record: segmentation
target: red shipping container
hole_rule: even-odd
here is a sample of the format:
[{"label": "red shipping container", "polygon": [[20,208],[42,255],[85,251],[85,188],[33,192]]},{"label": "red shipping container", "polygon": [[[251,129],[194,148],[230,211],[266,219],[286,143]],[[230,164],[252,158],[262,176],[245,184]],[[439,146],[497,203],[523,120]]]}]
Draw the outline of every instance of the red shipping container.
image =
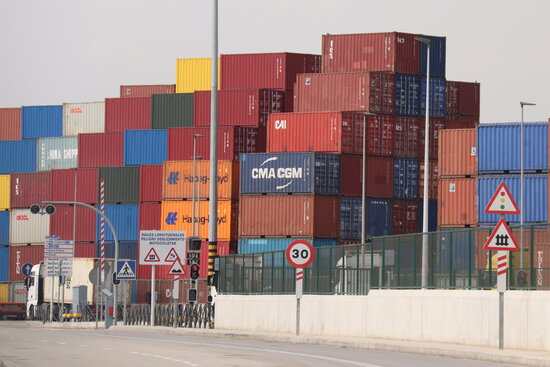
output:
[{"label": "red shipping container", "polygon": [[446,80],[445,103],[445,109],[446,115],[460,115],[459,96],[460,93],[459,88],[459,82],[455,81],[450,81]]},{"label": "red shipping container", "polygon": [[390,33],[352,34],[335,35],[325,34],[322,39],[322,61],[323,73],[369,71],[385,71],[410,74],[420,74],[420,43],[414,39],[419,35],[412,34],[392,32]]},{"label": "red shipping container", "polygon": [[402,116],[394,116],[393,153],[394,157],[407,158],[415,158],[419,156],[419,138],[420,124],[421,122],[419,118]]},{"label": "red shipping container", "polygon": [[175,84],[170,84],[166,85],[120,85],[120,98],[146,97],[150,97],[154,94],[172,94],[176,93],[175,88]]},{"label": "red shipping container", "polygon": [[0,140],[21,140],[21,108],[0,108]]},{"label": "red shipping container", "polygon": [[439,157],[438,161],[439,165],[439,172],[442,177],[449,176],[475,176],[477,173],[477,158],[476,129],[445,129],[440,131],[440,142]]},{"label": "red shipping container", "polygon": [[362,194],[361,182],[362,182],[362,155],[341,155],[340,172],[340,194],[343,196],[361,196]]},{"label": "red shipping container", "polygon": [[339,198],[332,196],[292,195],[274,195],[270,196],[241,196],[239,203],[239,237],[303,237],[336,238],[339,234],[340,215]]},{"label": "red shipping container", "polygon": [[56,201],[74,201],[75,199],[74,192],[75,194],[75,175],[77,171],[76,169],[60,169],[56,170],[52,170],[51,173],[52,186],[51,193],[51,200]]},{"label": "red shipping container", "polygon": [[75,257],[82,258],[95,258],[98,250],[97,249],[98,244],[96,243],[76,243],[75,248]]},{"label": "red shipping container", "polygon": [[10,246],[9,267],[8,281],[20,281],[24,280],[25,276],[23,275],[21,267],[27,263],[34,265],[44,260],[44,245],[28,245],[24,246]]},{"label": "red shipping container", "polygon": [[461,115],[475,116],[479,116],[480,112],[480,83],[459,82],[459,94],[460,92],[459,110]]},{"label": "red shipping container", "polygon": [[224,90],[229,89],[265,89],[293,90],[297,74],[304,73],[316,73],[320,72],[320,55],[288,53],[263,53],[261,54],[245,54],[221,55],[220,63],[221,73],[221,85]]},{"label": "red shipping container", "polygon": [[477,216],[477,210],[476,203],[477,199],[476,188],[476,178],[449,178],[440,180],[440,187],[438,201],[438,226],[447,227],[459,227],[474,226],[478,223]]},{"label": "red shipping container", "polygon": [[392,208],[392,234],[394,235],[414,233],[418,232],[418,201],[398,200],[394,200]]},{"label": "red shipping container", "polygon": [[479,123],[479,116],[472,116],[454,115],[450,116],[450,115],[446,117],[445,125],[445,129],[461,129],[476,128]]},{"label": "red shipping container", "polygon": [[[72,205],[56,205],[56,210],[55,214],[51,216],[50,223],[50,234],[53,236],[58,236],[62,239],[69,240],[73,240],[73,230],[74,208]],[[87,207],[79,206],[77,207],[76,238],[76,242],[94,242],[96,239],[96,226],[97,216],[96,212]]]},{"label": "red shipping container", "polygon": [[[240,127],[232,126],[218,128],[218,160],[239,160],[240,153],[250,153],[265,152],[265,136],[265,130],[251,127]],[[168,128],[168,160],[193,160],[193,138],[194,134],[201,134],[205,136],[196,138],[196,154],[203,160],[210,160],[210,128],[198,128],[185,127],[181,128]]]},{"label": "red shipping container", "polygon": [[140,168],[140,202],[160,202],[162,199],[162,185],[163,165],[141,165]]},{"label": "red shipping container", "polygon": [[[378,116],[366,116],[366,127],[367,131],[366,142],[367,147],[366,152],[367,155],[391,156],[393,155],[394,116]],[[356,123],[354,127],[354,140],[355,152],[359,153],[363,151],[363,130],[364,132],[363,123]]]},{"label": "red shipping container", "polygon": [[375,73],[363,72],[359,73],[306,74],[298,75],[294,93],[294,111],[299,112],[342,111],[367,111],[372,113],[393,114],[394,110],[394,75],[390,73],[373,72]]},{"label": "red shipping container", "polygon": [[[437,200],[438,196],[438,182],[439,178],[438,163],[437,161],[430,161],[429,166],[430,164],[429,179],[429,188],[428,190],[429,200]],[[419,163],[419,198],[423,198],[424,188],[424,162],[422,159]]]},{"label": "red shipping container", "polygon": [[[365,169],[366,184],[365,193],[366,197],[379,198],[391,198],[393,193],[393,159],[384,157],[367,156],[367,161]],[[341,196],[362,196],[362,155],[342,155],[341,160],[340,187]]]},{"label": "red shipping container", "polygon": [[77,177],[77,192],[76,201],[88,204],[96,204],[98,195],[98,168],[82,168],[80,169],[74,169],[52,170],[52,194],[51,196],[53,201],[75,201],[75,172]]},{"label": "red shipping container", "polygon": [[139,98],[109,98],[105,99],[105,132],[124,132],[125,130],[146,129],[151,129],[151,97],[141,97]]},{"label": "red shipping container", "polygon": [[[268,115],[271,113],[285,112],[285,92],[281,91],[262,89],[251,89],[247,90],[220,90],[218,93],[218,126],[241,126],[266,127]],[[210,126],[211,91],[198,91],[194,93],[194,125],[197,127],[206,127]],[[292,98],[291,94],[288,98]]]},{"label": "red shipping container", "polygon": [[28,208],[34,204],[41,204],[42,201],[51,200],[52,192],[52,175],[50,171],[44,172],[22,173],[11,174],[11,181],[10,204],[11,208]]},{"label": "red shipping container", "polygon": [[115,166],[123,166],[124,144],[124,133],[91,133],[89,134],[78,134],[78,145],[79,149],[78,156],[78,168],[91,168]]},{"label": "red shipping container", "polygon": [[[443,120],[430,118],[429,123],[430,132],[429,141],[429,160],[438,160],[439,138],[439,131],[445,128],[445,121]],[[425,145],[425,120],[421,118],[420,120],[419,139],[419,153],[418,157],[422,160],[424,159],[425,151],[424,153]]]}]

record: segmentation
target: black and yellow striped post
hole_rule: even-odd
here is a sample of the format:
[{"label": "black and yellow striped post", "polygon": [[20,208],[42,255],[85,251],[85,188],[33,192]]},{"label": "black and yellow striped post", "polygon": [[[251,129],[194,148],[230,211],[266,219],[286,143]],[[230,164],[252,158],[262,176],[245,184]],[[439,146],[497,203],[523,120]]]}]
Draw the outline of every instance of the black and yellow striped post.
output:
[{"label": "black and yellow striped post", "polygon": [[209,241],[208,244],[208,281],[209,285],[215,285],[214,283],[215,265],[215,260],[217,257],[217,241]]}]

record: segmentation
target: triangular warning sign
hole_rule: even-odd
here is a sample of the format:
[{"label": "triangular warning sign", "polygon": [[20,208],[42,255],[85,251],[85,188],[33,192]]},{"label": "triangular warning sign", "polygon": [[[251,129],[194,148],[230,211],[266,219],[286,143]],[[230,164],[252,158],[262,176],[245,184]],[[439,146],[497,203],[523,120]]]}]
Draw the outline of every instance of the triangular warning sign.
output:
[{"label": "triangular warning sign", "polygon": [[151,248],[151,249],[146,256],[143,261],[146,262],[160,262],[160,259],[154,248]]},{"label": "triangular warning sign", "polygon": [[520,211],[506,184],[503,181],[499,186],[489,202],[489,203],[485,209],[485,213],[490,214],[519,214]]},{"label": "triangular warning sign", "polygon": [[121,269],[117,275],[118,278],[125,278],[123,277],[135,278],[136,276],[132,268],[126,260]]},{"label": "triangular warning sign", "polygon": [[485,250],[495,250],[514,251],[518,251],[519,247],[509,228],[504,219],[501,219],[493,231],[491,235],[485,244],[484,247]]},{"label": "triangular warning sign", "polygon": [[166,262],[173,262],[180,258],[179,257],[176,252],[174,248],[172,248],[169,252],[165,259]]},{"label": "triangular warning sign", "polygon": [[178,257],[178,260],[174,262],[169,271],[168,270],[168,275],[184,275],[184,272],[183,267]]}]

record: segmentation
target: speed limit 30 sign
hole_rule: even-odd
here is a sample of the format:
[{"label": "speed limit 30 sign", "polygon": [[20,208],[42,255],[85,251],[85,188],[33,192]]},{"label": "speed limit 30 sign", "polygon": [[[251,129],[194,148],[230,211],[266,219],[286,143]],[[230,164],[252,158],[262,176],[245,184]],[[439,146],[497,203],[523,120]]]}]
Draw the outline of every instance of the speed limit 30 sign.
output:
[{"label": "speed limit 30 sign", "polygon": [[314,249],[312,245],[308,241],[302,240],[295,240],[287,247],[286,252],[286,258],[290,265],[297,268],[304,268],[310,265],[314,258]]}]

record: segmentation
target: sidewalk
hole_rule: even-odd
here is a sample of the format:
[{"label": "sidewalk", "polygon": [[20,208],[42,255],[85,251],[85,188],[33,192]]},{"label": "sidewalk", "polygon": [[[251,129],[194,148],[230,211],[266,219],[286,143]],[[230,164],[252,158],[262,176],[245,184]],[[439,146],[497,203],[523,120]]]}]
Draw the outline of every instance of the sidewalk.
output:
[{"label": "sidewalk", "polygon": [[[168,335],[194,335],[208,337],[249,339],[276,342],[299,344],[327,345],[340,347],[392,352],[419,354],[495,362],[495,363],[542,367],[550,366],[550,352],[543,352],[519,350],[499,350],[495,348],[428,342],[420,342],[367,338],[342,338],[326,336],[297,336],[289,334],[279,334],[253,333],[229,330],[176,328],[156,326],[154,327],[137,325],[129,326],[120,325],[111,327],[108,331],[145,332]],[[79,323],[45,323],[26,321],[28,326],[42,328],[91,329],[95,329],[95,322]],[[99,329],[104,331],[104,325],[100,322]]]}]

